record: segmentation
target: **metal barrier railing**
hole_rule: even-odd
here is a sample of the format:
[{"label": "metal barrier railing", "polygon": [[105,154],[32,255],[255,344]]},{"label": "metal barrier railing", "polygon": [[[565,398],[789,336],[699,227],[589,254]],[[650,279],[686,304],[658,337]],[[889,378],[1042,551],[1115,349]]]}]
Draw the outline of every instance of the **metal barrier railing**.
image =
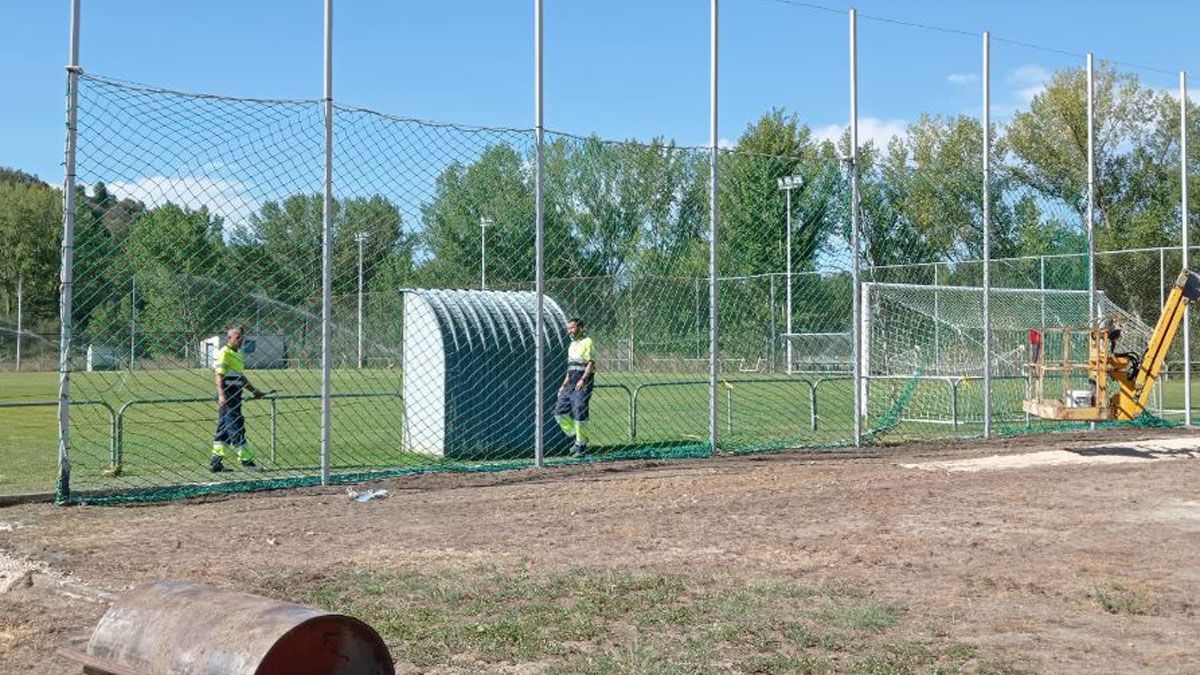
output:
[{"label": "metal barrier railing", "polygon": [[[136,399],[125,402],[116,413],[114,420],[112,470],[119,473],[124,454],[124,422],[126,413],[135,406],[200,403],[214,404],[217,400],[215,396],[191,397]],[[295,400],[316,400],[321,398],[321,393],[307,394],[268,394],[260,399],[246,398],[246,402],[261,400],[269,403],[269,412],[270,456],[273,463],[277,457],[277,425],[278,401]],[[392,398],[404,400],[399,392],[343,392],[331,394],[332,398]]]},{"label": "metal barrier railing", "polygon": [[[117,414],[109,403],[102,399],[86,399],[69,401],[70,406],[98,406],[107,410],[110,420],[110,457],[115,457],[117,452]],[[57,400],[26,400],[24,401],[0,401],[0,408],[52,407],[56,407],[61,403]]]},{"label": "metal barrier railing", "polygon": [[[745,384],[803,384],[808,386],[810,401],[810,422],[812,429],[816,430],[816,416],[817,412],[816,391],[814,384],[808,380],[800,378],[744,378],[740,379],[722,379],[721,383],[726,386],[727,393],[726,402],[726,422],[727,430],[732,432],[733,424],[733,404],[734,398],[732,385]],[[630,440],[636,440],[637,436],[638,402],[640,393],[645,389],[678,386],[690,386],[709,385],[709,380],[684,380],[665,382],[651,382],[639,384],[634,386],[631,398],[630,419]]]},{"label": "metal barrier railing", "polygon": [[593,389],[620,389],[624,390],[627,396],[628,404],[628,430],[631,441],[635,438],[636,420],[636,414],[634,396],[628,385],[622,383],[608,384],[603,384],[597,383]]}]

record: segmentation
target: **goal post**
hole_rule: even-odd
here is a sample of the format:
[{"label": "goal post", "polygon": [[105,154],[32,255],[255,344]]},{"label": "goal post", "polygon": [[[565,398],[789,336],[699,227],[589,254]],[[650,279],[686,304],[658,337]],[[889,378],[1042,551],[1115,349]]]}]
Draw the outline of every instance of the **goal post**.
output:
[{"label": "goal post", "polygon": [[[982,381],[985,331],[982,310],[984,288],[975,286],[924,285],[865,281],[861,286],[863,309],[861,324],[864,410],[870,419],[888,419],[892,425],[902,422],[959,426],[982,423]],[[991,340],[994,414],[999,421],[1024,421],[1019,405],[1024,391],[1028,330],[1087,325],[1090,316],[1087,290],[1024,288],[994,288],[990,290]],[[1123,329],[1122,345],[1133,351],[1145,347],[1152,329],[1142,320],[1109,300],[1102,292],[1097,297],[1096,316],[1115,316]]]}]

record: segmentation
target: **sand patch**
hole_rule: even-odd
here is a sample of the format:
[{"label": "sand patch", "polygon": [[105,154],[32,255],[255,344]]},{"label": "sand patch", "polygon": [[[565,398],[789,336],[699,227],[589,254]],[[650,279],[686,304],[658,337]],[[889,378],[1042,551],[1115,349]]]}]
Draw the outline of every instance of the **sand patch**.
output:
[{"label": "sand patch", "polygon": [[1200,458],[1200,438],[1187,436],[1105,444],[1071,449],[1049,450],[1019,454],[1008,454],[966,459],[925,462],[899,465],[905,468],[932,471],[957,472],[971,472],[1071,465],[1086,465],[1119,464],[1160,460]]}]

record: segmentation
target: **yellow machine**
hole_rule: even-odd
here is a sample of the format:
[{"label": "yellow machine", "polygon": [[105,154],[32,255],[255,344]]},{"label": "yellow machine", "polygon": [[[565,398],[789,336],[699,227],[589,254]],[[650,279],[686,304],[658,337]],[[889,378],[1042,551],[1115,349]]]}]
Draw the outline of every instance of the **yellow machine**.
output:
[{"label": "yellow machine", "polygon": [[[1030,330],[1029,335],[1029,352],[1027,397],[1022,406],[1025,412],[1045,419],[1073,421],[1133,420],[1143,413],[1185,313],[1186,306],[1200,298],[1200,274],[1185,269],[1179,276],[1169,294],[1145,352],[1141,355],[1116,352],[1116,344],[1121,332],[1112,317],[1101,318],[1086,329]],[[1072,345],[1082,352],[1085,343],[1087,354],[1087,361],[1072,361]],[[1079,382],[1081,373],[1088,379],[1087,389],[1072,389],[1072,381]],[[1059,395],[1046,398],[1047,385],[1054,389],[1061,385]]]}]

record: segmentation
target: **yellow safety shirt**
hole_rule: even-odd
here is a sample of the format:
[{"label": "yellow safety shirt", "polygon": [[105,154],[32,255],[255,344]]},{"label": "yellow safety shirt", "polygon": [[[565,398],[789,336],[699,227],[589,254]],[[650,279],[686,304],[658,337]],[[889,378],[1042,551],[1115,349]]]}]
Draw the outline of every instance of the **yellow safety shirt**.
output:
[{"label": "yellow safety shirt", "polygon": [[230,376],[235,376],[240,377],[245,367],[245,359],[242,352],[225,346],[220,348],[216,353],[214,357],[214,369],[218,375],[223,377]]},{"label": "yellow safety shirt", "polygon": [[592,338],[585,336],[578,339],[571,340],[568,349],[568,371],[584,371],[587,363],[595,361],[595,350]]}]

